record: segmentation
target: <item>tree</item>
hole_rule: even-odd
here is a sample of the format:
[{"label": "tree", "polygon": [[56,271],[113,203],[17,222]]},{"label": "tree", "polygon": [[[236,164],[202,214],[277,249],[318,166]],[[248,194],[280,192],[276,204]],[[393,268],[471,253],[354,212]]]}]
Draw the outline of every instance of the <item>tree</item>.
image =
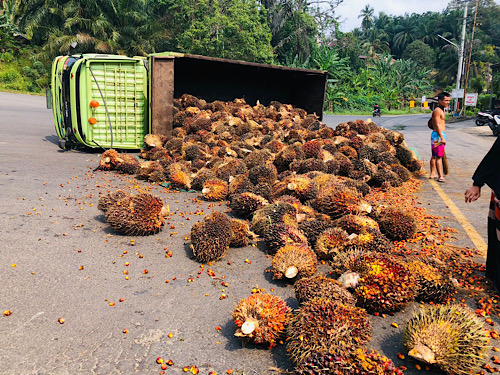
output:
[{"label": "tree", "polygon": [[264,12],[259,11],[257,4],[254,0],[236,0],[230,1],[205,0],[199,1],[195,12],[191,14],[192,18],[188,28],[182,32],[177,38],[179,49],[185,52],[225,58],[237,59],[249,61],[269,63],[273,61],[273,54],[271,44],[271,34],[266,22]]},{"label": "tree", "polygon": [[402,56],[404,59],[408,59],[414,61],[418,67],[424,69],[429,70],[434,67],[435,59],[434,52],[430,46],[419,40],[416,40],[408,45],[405,49]]},{"label": "tree", "polygon": [[369,3],[361,10],[359,17],[358,15],[358,18],[362,18],[362,21],[361,26],[363,31],[367,30],[373,25],[374,19],[373,21],[374,8],[370,7]]}]

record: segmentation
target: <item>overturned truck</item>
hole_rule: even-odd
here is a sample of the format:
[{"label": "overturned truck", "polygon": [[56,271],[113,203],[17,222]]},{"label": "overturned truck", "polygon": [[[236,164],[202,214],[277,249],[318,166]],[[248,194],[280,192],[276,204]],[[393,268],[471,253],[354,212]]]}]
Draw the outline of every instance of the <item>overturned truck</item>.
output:
[{"label": "overturned truck", "polygon": [[230,101],[240,97],[252,106],[258,103],[268,105],[273,101],[289,104],[315,114],[322,120],[323,107],[328,72],[294,68],[170,52],[149,55],[147,58],[137,57],[131,58],[113,55],[91,54],[60,56],[53,61],[50,94],[55,126],[61,148],[70,149],[79,146],[91,148],[141,149],[144,136],[149,133],[171,136],[173,127],[174,99],[188,93],[209,102],[217,100]]}]

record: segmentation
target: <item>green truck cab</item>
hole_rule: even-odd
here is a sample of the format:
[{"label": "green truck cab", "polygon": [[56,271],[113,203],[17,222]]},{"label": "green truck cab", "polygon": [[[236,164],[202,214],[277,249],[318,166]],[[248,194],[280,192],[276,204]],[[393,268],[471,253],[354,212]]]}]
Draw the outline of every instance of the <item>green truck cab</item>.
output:
[{"label": "green truck cab", "polygon": [[91,148],[104,148],[137,149],[142,147],[144,135],[149,134],[148,109],[148,80],[146,59],[112,55],[82,54],[83,55],[60,56],[54,59],[52,66],[51,88],[52,106],[55,127],[61,148],[68,149],[81,145]]}]

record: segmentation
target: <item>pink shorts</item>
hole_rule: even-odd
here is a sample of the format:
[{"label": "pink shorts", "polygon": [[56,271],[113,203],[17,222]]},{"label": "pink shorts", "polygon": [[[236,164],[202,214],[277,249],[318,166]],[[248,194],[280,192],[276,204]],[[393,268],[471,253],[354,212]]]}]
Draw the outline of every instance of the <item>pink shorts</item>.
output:
[{"label": "pink shorts", "polygon": [[[431,135],[431,148],[432,156],[436,157],[440,157],[440,158],[444,156],[445,145],[443,144],[439,144],[439,136],[437,132],[433,131]],[[443,131],[443,136],[446,141],[446,136],[444,132]]]}]

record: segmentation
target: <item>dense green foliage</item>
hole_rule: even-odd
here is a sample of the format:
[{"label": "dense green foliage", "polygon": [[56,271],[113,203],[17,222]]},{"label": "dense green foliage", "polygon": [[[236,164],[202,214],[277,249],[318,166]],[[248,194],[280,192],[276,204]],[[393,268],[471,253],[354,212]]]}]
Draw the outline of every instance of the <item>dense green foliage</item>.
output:
[{"label": "dense green foliage", "polygon": [[[143,56],[153,52],[174,51],[257,62],[325,70],[331,74],[327,87],[325,108],[334,111],[369,109],[377,102],[383,109],[403,108],[411,100],[433,95],[439,89],[451,90],[456,85],[457,49],[443,38],[457,45],[460,41],[464,1],[452,0],[444,11],[394,16],[376,11],[376,4],[367,4],[358,16],[360,27],[346,34],[339,31],[337,7],[343,0],[149,0],[0,0],[0,89],[40,92],[47,86],[50,64],[55,56],[68,53],[72,41],[79,44],[74,52],[96,52]],[[500,61],[500,6],[493,0],[479,0],[476,14],[476,1],[470,1],[465,48],[465,72],[461,86],[467,81],[468,91],[483,93],[499,91],[498,75],[492,79],[490,65]]]}]

